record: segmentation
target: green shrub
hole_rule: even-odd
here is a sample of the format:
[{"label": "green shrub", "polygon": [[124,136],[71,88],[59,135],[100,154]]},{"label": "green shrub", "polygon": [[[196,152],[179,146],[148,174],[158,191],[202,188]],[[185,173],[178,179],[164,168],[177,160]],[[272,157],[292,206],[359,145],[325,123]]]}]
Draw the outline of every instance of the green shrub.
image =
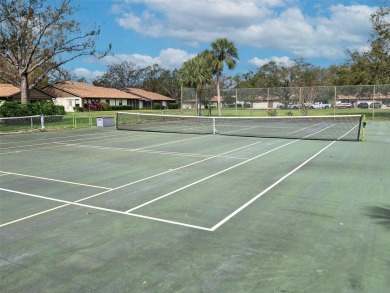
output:
[{"label": "green shrub", "polygon": [[153,109],[155,110],[159,110],[163,108],[162,107],[161,103],[155,102],[153,105]]},{"label": "green shrub", "polygon": [[273,109],[269,109],[267,112],[267,115],[270,116],[277,116],[277,111]]},{"label": "green shrub", "polygon": [[104,102],[103,103],[102,101],[101,106],[102,111],[107,111],[111,110],[111,109],[108,103]]},{"label": "green shrub", "polygon": [[0,108],[0,116],[5,117],[20,117],[24,116],[43,115],[64,115],[66,114],[65,110],[63,106],[54,105],[54,103],[50,101],[46,102],[46,101],[31,103],[22,104],[19,102],[12,102],[6,101]]},{"label": "green shrub", "polygon": [[169,103],[168,106],[169,109],[179,109],[180,108],[180,104],[178,103]]},{"label": "green shrub", "polygon": [[74,111],[77,112],[83,112],[84,111],[83,107],[77,106],[75,108],[74,106]]},{"label": "green shrub", "polygon": [[133,108],[132,106],[128,105],[124,105],[122,106],[110,106],[110,110],[118,111],[119,110],[132,110]]}]

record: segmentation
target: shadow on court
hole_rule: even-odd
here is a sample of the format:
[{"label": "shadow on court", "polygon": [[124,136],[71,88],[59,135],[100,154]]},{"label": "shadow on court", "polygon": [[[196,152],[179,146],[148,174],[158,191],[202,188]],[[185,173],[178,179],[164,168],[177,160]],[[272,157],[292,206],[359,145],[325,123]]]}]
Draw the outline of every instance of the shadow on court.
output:
[{"label": "shadow on court", "polygon": [[382,225],[389,230],[390,230],[390,206],[385,207],[377,206],[371,206],[373,207],[368,207],[366,210],[366,215],[376,220],[378,224]]}]

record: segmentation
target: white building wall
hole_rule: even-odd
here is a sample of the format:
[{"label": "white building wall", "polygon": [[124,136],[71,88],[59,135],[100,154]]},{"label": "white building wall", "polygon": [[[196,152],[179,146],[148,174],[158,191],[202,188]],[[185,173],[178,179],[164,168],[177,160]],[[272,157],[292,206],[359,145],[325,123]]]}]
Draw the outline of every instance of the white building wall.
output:
[{"label": "white building wall", "polygon": [[74,107],[79,106],[77,107],[82,107],[82,103],[81,98],[75,97],[57,97],[59,98],[55,98],[53,102],[54,102],[55,105],[60,105],[64,106],[65,111],[68,112],[74,112]]}]

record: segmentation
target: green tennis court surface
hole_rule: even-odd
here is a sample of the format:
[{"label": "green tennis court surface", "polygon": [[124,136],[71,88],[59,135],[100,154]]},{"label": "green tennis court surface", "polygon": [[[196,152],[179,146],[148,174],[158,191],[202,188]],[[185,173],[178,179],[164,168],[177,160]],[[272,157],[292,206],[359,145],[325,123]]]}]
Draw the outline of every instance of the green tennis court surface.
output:
[{"label": "green tennis court surface", "polygon": [[385,122],[372,122],[367,125],[366,142],[309,140],[121,131],[110,128],[94,128],[1,136],[0,194],[0,286],[1,292],[388,292],[390,285],[390,198],[389,184],[390,164],[390,124]]}]

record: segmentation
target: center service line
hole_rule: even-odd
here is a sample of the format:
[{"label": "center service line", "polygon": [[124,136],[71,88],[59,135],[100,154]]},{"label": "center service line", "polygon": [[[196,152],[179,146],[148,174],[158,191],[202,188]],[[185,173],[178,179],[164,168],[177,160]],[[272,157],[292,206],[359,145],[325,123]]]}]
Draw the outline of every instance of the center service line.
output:
[{"label": "center service line", "polygon": [[267,154],[272,152],[289,145],[298,141],[300,140],[294,140],[294,141],[284,144],[266,152],[260,154],[256,156],[239,163],[208,176],[201,179],[197,181],[191,183],[187,185],[173,191],[165,194],[161,196],[149,201],[135,207],[126,211],[128,213],[129,213],[135,210],[150,204],[161,199],[185,189],[197,184],[214,177],[223,173],[247,163]]},{"label": "center service line", "polygon": [[358,126],[354,126],[354,127],[335,141],[332,142],[319,151],[301,164],[297,167],[285,175],[270,186],[257,195],[249,201],[240,207],[211,228],[211,231],[214,231],[229,220],[236,215],[255,201],[270,190],[276,186],[288,177],[294,173],[305,165],[320,154],[349,133],[355,128]]}]

